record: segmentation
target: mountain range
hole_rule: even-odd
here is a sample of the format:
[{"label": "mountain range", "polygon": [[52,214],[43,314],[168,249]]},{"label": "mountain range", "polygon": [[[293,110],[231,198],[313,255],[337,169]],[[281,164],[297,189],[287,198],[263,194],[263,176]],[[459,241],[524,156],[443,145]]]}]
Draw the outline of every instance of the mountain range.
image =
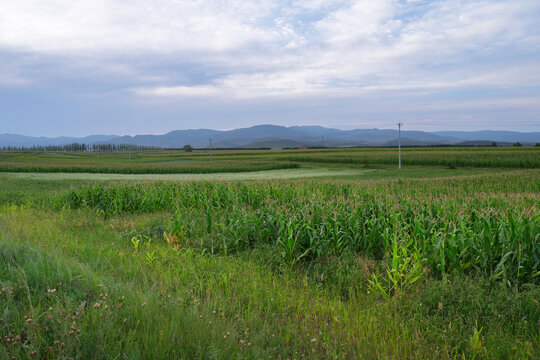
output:
[{"label": "mountain range", "polygon": [[[180,148],[188,144],[196,148],[208,147],[211,139],[213,148],[257,148],[264,147],[275,148],[296,147],[302,145],[310,147],[385,146],[397,146],[398,131],[393,129],[364,129],[344,130],[315,126],[295,126],[259,125],[253,127],[222,131],[206,129],[186,130],[177,130],[161,135],[139,135],[131,136],[101,135],[93,135],[85,137],[34,137],[12,134],[0,134],[0,147],[14,146],[21,147],[70,144],[71,143],[98,144],[129,144],[169,148]],[[502,146],[507,146],[519,141],[524,145],[533,145],[540,141],[540,132],[493,131],[489,130],[482,131],[441,131],[435,132],[413,131],[401,131],[401,145],[488,145],[495,141]]]}]

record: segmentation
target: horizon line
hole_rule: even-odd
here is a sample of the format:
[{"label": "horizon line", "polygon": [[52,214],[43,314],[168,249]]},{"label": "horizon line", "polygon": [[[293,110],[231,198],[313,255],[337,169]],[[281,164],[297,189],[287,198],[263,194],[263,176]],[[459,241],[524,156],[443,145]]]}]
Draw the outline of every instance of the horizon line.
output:
[{"label": "horizon line", "polygon": [[[206,130],[220,132],[224,132],[266,126],[271,126],[287,128],[296,127],[318,127],[326,129],[346,131],[363,130],[393,130],[398,131],[397,128],[352,128],[328,127],[320,125],[286,125],[264,124],[260,124],[244,127],[220,129],[202,128],[195,128],[173,129],[166,132],[158,133],[136,133],[117,135],[119,134],[106,134],[94,133],[86,135],[58,135],[54,136],[36,135],[28,135],[20,133],[9,133],[11,132],[0,133],[0,136],[9,135],[13,135],[38,138],[59,138],[63,137],[74,138],[84,138],[92,136],[106,136],[123,137],[128,136],[132,137],[139,136],[160,136],[168,134],[175,131],[195,131]],[[466,132],[468,133],[484,131],[500,131],[526,134],[540,132],[540,129],[536,131],[525,131],[498,129],[489,129],[489,128],[474,130],[420,130],[416,128],[412,129],[403,129],[402,132],[415,131],[430,133],[447,132]],[[428,126],[436,126],[441,124],[432,125],[422,124]],[[419,123],[408,123],[414,125],[419,125]],[[458,125],[461,126],[473,126],[471,125]],[[513,124],[510,126],[514,127],[517,125]],[[407,123],[404,124],[406,127]]]}]

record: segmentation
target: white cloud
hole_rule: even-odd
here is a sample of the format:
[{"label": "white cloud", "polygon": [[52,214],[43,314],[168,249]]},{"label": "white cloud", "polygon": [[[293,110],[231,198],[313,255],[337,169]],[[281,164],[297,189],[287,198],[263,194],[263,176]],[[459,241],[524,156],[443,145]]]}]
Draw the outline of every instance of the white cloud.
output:
[{"label": "white cloud", "polygon": [[258,3],[247,1],[232,1],[227,4],[217,1],[169,1],[165,0],[147,1],[135,0],[128,3],[121,1],[93,0],[53,0],[44,2],[36,0],[1,1],[0,6],[1,21],[0,46],[36,52],[69,53],[80,51],[115,53],[128,51],[173,52],[178,51],[210,49],[216,51],[239,47],[254,41],[268,41],[277,36],[272,31],[256,26],[259,12],[265,13],[268,9],[264,1]]},{"label": "white cloud", "polygon": [[[324,94],[338,96],[380,89],[429,89],[462,86],[495,86],[540,85],[540,72],[531,55],[534,50],[540,53],[540,34],[537,27],[540,3],[526,0],[416,1],[406,0],[301,0],[291,1],[279,0],[189,1],[157,0],[153,1],[133,0],[129,2],[105,0],[19,0],[0,2],[0,51],[21,52],[65,59],[61,66],[72,71],[69,76],[80,76],[81,68],[95,69],[100,74],[114,73],[118,76],[137,80],[135,85],[125,85],[136,93],[147,96],[219,96],[246,97]],[[170,71],[172,59],[195,68],[200,77],[190,80],[187,67]],[[166,66],[159,61],[166,57]],[[68,68],[64,62],[74,62]]]},{"label": "white cloud", "polygon": [[139,95],[148,96],[152,96],[175,97],[179,96],[186,97],[196,97],[201,96],[214,95],[218,93],[219,89],[213,86],[160,86],[158,87],[135,88],[131,90]]},{"label": "white cloud", "polygon": [[394,0],[358,0],[349,7],[341,8],[329,14],[323,19],[317,22],[315,26],[323,40],[328,45],[332,45],[338,43],[346,43],[342,45],[355,46],[354,42],[358,42],[363,43],[376,40],[387,35],[393,26],[391,21],[394,14],[395,6]]}]

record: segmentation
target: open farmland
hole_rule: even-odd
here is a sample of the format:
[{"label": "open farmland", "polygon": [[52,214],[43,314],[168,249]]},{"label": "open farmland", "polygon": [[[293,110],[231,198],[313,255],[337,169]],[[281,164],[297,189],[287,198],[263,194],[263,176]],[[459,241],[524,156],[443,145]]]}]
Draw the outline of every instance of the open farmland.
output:
[{"label": "open farmland", "polygon": [[[203,152],[155,151],[133,153],[130,161],[125,153],[97,154],[9,152],[0,154],[2,193],[0,197],[0,309],[1,357],[82,358],[235,358],[436,359],[535,359],[540,343],[540,266],[540,150],[532,148],[514,149],[417,148],[403,150],[403,171],[389,166],[397,161],[396,149],[354,149],[287,151],[235,151],[214,153],[212,163]],[[130,174],[167,174],[156,178]]]},{"label": "open farmland", "polygon": [[[262,150],[257,151],[237,150],[213,150],[211,159],[209,150],[197,150],[189,153],[181,150],[156,150],[106,153],[82,152],[0,151],[0,172],[35,172],[108,173],[131,174],[169,174],[173,173],[186,174],[198,174],[260,171],[297,168],[301,166],[362,166],[377,167],[397,164],[397,148],[352,148],[348,149],[280,150],[276,151]],[[404,165],[489,168],[540,168],[540,148],[481,148],[402,148],[402,161]]]}]

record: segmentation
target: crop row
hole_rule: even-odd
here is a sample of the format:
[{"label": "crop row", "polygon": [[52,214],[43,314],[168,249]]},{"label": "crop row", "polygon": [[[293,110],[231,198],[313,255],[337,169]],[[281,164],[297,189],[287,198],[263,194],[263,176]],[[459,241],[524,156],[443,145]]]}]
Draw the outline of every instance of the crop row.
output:
[{"label": "crop row", "polygon": [[[402,161],[403,165],[423,165],[440,166],[463,167],[495,167],[518,168],[540,168],[540,150],[534,149],[530,149],[518,151],[468,150],[433,150],[433,149],[422,151],[415,149],[404,149],[402,152]],[[311,154],[291,155],[279,157],[280,160],[284,160],[296,162],[329,163],[375,165],[380,164],[396,164],[398,158],[397,151],[358,151],[350,154],[323,152],[315,152]]]},{"label": "crop row", "polygon": [[[443,276],[449,272],[476,273],[510,284],[533,282],[538,284],[540,255],[540,221],[537,198],[526,196],[531,179],[508,176],[479,184],[476,179],[449,181],[449,187],[442,186],[445,182],[425,186],[422,194],[407,190],[407,185],[394,182],[364,186],[352,184],[321,183],[226,184],[194,183],[185,184],[165,183],[134,185],[97,186],[74,190],[57,195],[50,204],[55,208],[94,208],[106,216],[129,213],[169,211],[173,214],[165,227],[170,237],[178,244],[189,246],[198,245],[213,253],[229,254],[263,244],[275,246],[283,262],[289,266],[306,265],[317,259],[339,257],[347,253],[361,254],[380,260],[386,259],[388,266],[385,288],[391,290],[407,279],[414,279],[429,273],[435,276]],[[493,195],[503,181],[513,182],[524,189],[522,194]],[[374,284],[383,287],[381,279],[374,279]],[[471,188],[476,188],[478,195],[471,197]]]},{"label": "crop row", "polygon": [[[101,172],[105,171],[140,173],[154,173],[160,169],[165,173],[172,172],[171,167],[197,168],[197,172],[210,171],[199,168],[234,168],[234,169],[270,166],[269,164],[280,164],[286,169],[290,162],[297,163],[305,162],[327,164],[392,165],[397,163],[397,148],[367,149],[332,149],[281,151],[216,151],[213,155],[213,161],[209,161],[209,154],[200,152],[188,153],[181,151],[139,151],[131,153],[107,153],[98,154],[92,153],[0,151],[0,171],[54,171],[71,172],[79,170]],[[404,165],[420,165],[462,167],[540,168],[540,147],[522,148],[439,148],[402,148],[402,161]],[[132,169],[130,170],[119,170],[115,167]],[[146,167],[150,170],[139,170]]]},{"label": "crop row", "polygon": [[220,164],[200,166],[188,165],[190,166],[168,166],[150,165],[128,166],[116,166],[112,165],[106,166],[87,166],[65,165],[61,166],[47,165],[43,166],[37,165],[16,165],[6,164],[0,165],[0,172],[27,172],[50,173],[106,173],[129,174],[202,174],[213,173],[236,172],[248,172],[300,168],[298,164],[282,162],[255,163],[243,164],[239,162],[232,164]]}]

